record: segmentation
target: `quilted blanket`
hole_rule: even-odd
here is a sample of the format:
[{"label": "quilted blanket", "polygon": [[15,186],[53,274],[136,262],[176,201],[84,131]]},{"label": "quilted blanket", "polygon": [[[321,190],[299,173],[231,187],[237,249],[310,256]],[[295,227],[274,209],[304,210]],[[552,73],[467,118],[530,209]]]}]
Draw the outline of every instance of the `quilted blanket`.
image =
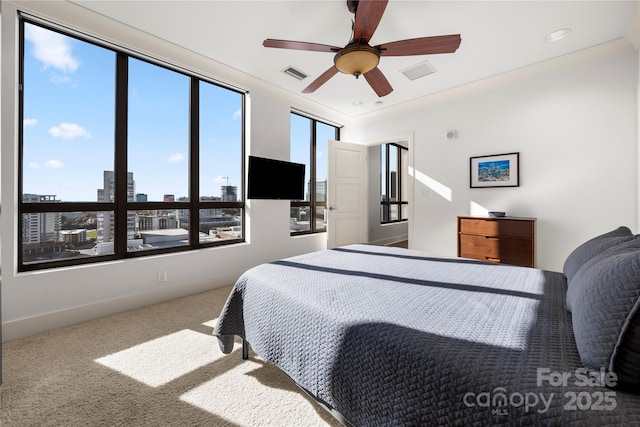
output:
[{"label": "quilted blanket", "polygon": [[616,388],[616,378],[610,374],[587,372],[581,365],[572,331],[571,316],[565,309],[566,281],[562,273],[455,258],[433,258],[412,250],[368,245],[353,245],[279,260],[249,269],[235,284],[214,331],[223,352],[232,352],[235,335],[246,339],[261,358],[277,366],[310,394],[340,416],[343,423],[354,426],[549,425],[583,426],[640,425],[640,395]]}]

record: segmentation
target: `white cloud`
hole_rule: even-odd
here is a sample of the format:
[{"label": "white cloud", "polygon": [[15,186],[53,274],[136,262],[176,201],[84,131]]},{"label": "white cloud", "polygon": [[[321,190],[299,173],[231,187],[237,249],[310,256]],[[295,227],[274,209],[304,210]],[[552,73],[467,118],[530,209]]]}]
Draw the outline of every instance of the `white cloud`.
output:
[{"label": "white cloud", "polygon": [[39,169],[39,165],[37,163],[31,162],[29,164],[29,169],[35,170]]},{"label": "white cloud", "polygon": [[33,44],[33,54],[35,58],[42,62],[45,68],[52,67],[67,72],[75,72],[79,66],[79,61],[72,56],[72,50],[69,38],[61,34],[33,25],[29,25],[25,27],[25,38]]},{"label": "white cloud", "polygon": [[23,122],[23,126],[32,126],[37,124],[38,123],[38,119],[24,119]]},{"label": "white cloud", "polygon": [[180,153],[176,153],[168,157],[167,161],[171,163],[174,163],[182,161],[184,159],[184,155]]},{"label": "white cloud", "polygon": [[241,110],[237,110],[237,112],[236,110],[232,116],[232,119],[238,119],[242,117],[242,113]]},{"label": "white cloud", "polygon": [[227,178],[228,177],[217,176],[216,178],[212,179],[212,182],[217,183],[222,182],[226,182]]},{"label": "white cloud", "polygon": [[44,164],[45,167],[50,168],[61,168],[63,167],[63,163],[57,160],[47,160]]},{"label": "white cloud", "polygon": [[51,82],[55,84],[60,84],[73,83],[73,80],[67,75],[63,75],[55,73],[52,73],[50,79]]},{"label": "white cloud", "polygon": [[49,134],[56,138],[71,139],[82,136],[86,137],[90,137],[91,135],[87,130],[80,126],[76,124],[64,122],[56,126],[49,128]]}]

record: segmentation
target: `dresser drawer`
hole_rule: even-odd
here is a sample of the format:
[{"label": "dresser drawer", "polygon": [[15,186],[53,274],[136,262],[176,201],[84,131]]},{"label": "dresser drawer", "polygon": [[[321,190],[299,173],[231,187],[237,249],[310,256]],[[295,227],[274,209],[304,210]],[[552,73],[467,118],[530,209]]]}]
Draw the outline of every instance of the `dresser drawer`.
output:
[{"label": "dresser drawer", "polygon": [[517,220],[485,219],[481,219],[459,218],[459,232],[465,234],[476,234],[488,236],[508,236],[528,238],[533,238],[533,223],[530,221]]},{"label": "dresser drawer", "polygon": [[458,256],[468,258],[499,263],[530,267],[535,267],[535,218],[517,218],[513,217],[497,218],[473,217],[458,217]]},{"label": "dresser drawer", "polygon": [[461,256],[476,259],[500,259],[500,239],[495,237],[488,237],[479,235],[461,234],[460,237],[460,250]]},{"label": "dresser drawer", "polygon": [[460,247],[459,251],[461,257],[521,266],[533,267],[534,253],[533,242],[530,240],[517,238],[491,237],[472,235],[460,235]]}]

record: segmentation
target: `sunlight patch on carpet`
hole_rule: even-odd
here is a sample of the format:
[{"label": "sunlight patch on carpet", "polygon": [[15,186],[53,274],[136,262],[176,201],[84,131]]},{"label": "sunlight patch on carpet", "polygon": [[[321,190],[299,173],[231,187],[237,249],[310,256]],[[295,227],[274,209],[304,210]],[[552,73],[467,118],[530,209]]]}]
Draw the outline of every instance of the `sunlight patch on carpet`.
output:
[{"label": "sunlight patch on carpet", "polygon": [[292,382],[274,366],[252,360],[247,360],[225,373],[181,395],[180,400],[185,402],[224,419],[235,425],[247,426],[252,425],[282,425],[283,419],[316,420],[319,424],[313,425],[324,426],[330,425],[318,417],[318,413],[312,404]]},{"label": "sunlight patch on carpet", "polygon": [[130,348],[95,360],[96,362],[119,372],[152,387],[162,386],[201,367],[208,365],[225,356],[219,349],[216,337],[191,330],[182,330],[141,344]]},{"label": "sunlight patch on carpet", "polygon": [[207,326],[213,328],[217,325],[219,318],[216,318],[209,321],[202,323],[202,325]]}]

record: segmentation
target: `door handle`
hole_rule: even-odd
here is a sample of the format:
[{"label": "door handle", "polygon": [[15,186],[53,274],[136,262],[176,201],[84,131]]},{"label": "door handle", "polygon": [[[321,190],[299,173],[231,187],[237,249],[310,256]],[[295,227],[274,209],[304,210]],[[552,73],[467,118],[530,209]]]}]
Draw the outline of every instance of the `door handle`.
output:
[{"label": "door handle", "polygon": [[337,208],[330,206],[328,209],[331,211],[337,210]]}]

